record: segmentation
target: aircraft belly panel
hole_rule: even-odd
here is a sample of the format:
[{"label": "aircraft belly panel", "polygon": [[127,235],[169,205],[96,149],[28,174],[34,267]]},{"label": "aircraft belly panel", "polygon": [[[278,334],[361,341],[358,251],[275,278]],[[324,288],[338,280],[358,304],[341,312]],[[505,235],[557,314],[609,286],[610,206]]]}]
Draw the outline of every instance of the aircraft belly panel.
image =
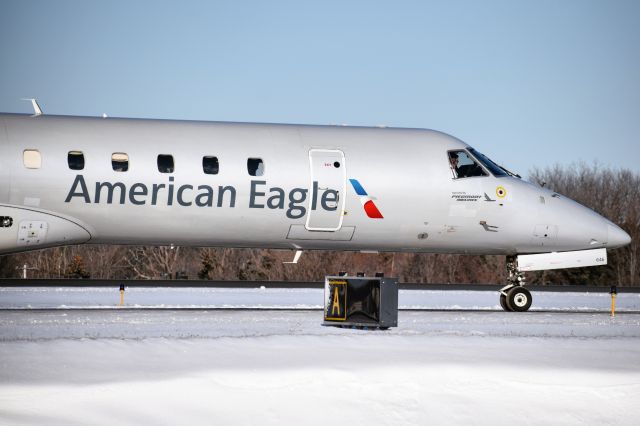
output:
[{"label": "aircraft belly panel", "polygon": [[354,235],[355,227],[351,226],[343,226],[339,231],[328,231],[324,232],[318,231],[309,231],[302,225],[291,225],[286,238],[290,240],[321,240],[344,241],[351,241]]}]

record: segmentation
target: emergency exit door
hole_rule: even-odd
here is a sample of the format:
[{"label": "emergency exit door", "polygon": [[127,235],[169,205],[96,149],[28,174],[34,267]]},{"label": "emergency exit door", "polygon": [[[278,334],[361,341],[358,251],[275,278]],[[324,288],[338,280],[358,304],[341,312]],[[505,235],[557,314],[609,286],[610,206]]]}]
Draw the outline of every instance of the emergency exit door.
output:
[{"label": "emergency exit door", "polygon": [[341,150],[311,149],[309,152],[311,180],[308,212],[306,225],[306,229],[310,231],[337,231],[341,228],[343,219],[346,187],[346,171],[344,154]]}]

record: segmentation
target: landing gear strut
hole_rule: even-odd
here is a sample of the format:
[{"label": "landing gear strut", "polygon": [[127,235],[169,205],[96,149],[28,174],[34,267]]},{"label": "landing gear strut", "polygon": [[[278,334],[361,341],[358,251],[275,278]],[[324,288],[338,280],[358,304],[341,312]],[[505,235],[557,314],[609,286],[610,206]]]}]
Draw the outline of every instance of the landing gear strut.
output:
[{"label": "landing gear strut", "polygon": [[517,269],[516,258],[515,256],[507,256],[507,271],[508,275],[507,280],[507,285],[500,289],[500,306],[506,311],[524,312],[528,310],[532,303],[532,297],[529,291],[523,287],[525,283],[525,279],[524,274]]}]

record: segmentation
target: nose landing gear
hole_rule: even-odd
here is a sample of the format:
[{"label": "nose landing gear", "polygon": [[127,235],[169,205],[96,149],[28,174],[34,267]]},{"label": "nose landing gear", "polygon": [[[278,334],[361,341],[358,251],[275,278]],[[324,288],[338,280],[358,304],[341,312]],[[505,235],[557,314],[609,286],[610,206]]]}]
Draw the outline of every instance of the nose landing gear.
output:
[{"label": "nose landing gear", "polygon": [[524,274],[517,269],[516,258],[515,256],[508,256],[507,259],[508,284],[504,287],[500,289],[500,305],[505,311],[524,312],[528,310],[532,303],[532,297],[530,292],[524,288],[525,280]]},{"label": "nose landing gear", "polygon": [[516,286],[509,285],[500,290],[500,304],[505,311],[524,312],[528,310],[532,303],[532,296],[528,290],[520,285]]}]

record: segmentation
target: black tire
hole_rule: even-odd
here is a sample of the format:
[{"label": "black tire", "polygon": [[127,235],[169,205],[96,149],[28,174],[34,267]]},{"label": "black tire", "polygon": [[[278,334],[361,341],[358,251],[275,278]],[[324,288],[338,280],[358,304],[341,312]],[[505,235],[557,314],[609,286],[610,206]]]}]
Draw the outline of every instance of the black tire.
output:
[{"label": "black tire", "polygon": [[507,298],[505,295],[501,294],[500,295],[500,304],[504,311],[510,312],[511,310],[507,305]]},{"label": "black tire", "polygon": [[506,303],[507,307],[511,310],[515,312],[523,312],[527,311],[530,307],[532,303],[532,296],[528,290],[521,286],[516,286],[518,287],[514,287],[507,292]]}]

